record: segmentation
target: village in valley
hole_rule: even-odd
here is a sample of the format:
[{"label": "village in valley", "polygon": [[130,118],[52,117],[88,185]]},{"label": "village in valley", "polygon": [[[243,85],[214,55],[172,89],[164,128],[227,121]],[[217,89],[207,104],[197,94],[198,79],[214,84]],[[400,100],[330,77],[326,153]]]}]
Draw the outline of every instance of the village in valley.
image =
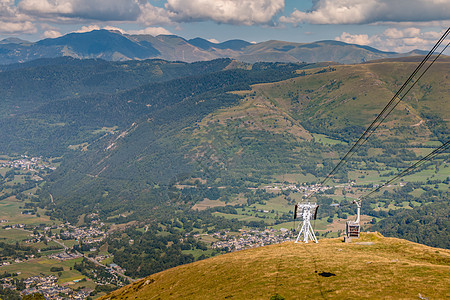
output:
[{"label": "village in valley", "polygon": [[[4,225],[1,229],[2,235],[27,236],[22,242],[24,247],[13,246],[13,254],[2,258],[0,265],[0,282],[4,289],[9,289],[13,291],[18,291],[22,295],[37,293],[44,295],[48,299],[86,299],[95,291],[95,287],[109,285],[122,286],[130,281],[124,274],[125,271],[115,264],[108,263],[111,259],[108,254],[101,253],[94,247],[88,246],[103,241],[107,233],[102,229],[103,223],[98,226],[80,227],[73,226],[68,223],[63,224],[42,227],[19,224]],[[26,272],[17,270],[33,269],[41,264],[49,264],[48,272],[39,272],[35,275],[26,278]],[[89,251],[83,251],[76,247],[80,244],[87,245]],[[69,279],[63,272],[75,276]]]},{"label": "village in valley", "polygon": [[[4,291],[9,290],[23,296],[36,293],[42,294],[47,299],[91,299],[134,280],[125,275],[126,269],[113,262],[114,258],[103,245],[115,224],[111,223],[105,224],[95,212],[85,216],[89,223],[72,224],[68,222],[61,222],[49,216],[44,208],[39,207],[37,200],[40,185],[43,181],[42,177],[55,170],[59,160],[34,157],[21,156],[13,158],[0,157],[1,193],[3,207],[9,207],[0,214],[0,250],[3,249],[0,264],[0,285]],[[249,228],[238,232],[217,232],[186,234],[200,240],[207,240],[208,248],[222,252],[230,252],[292,240],[292,231],[287,229],[253,229]],[[278,183],[273,186],[264,188],[276,192],[288,189],[296,189],[300,191],[312,190],[315,188],[286,186]]]},{"label": "village in valley", "polygon": [[[122,274],[126,271],[112,263],[112,259],[109,255],[89,246],[103,241],[107,237],[106,227],[92,215],[90,224],[79,226],[57,220],[49,216],[44,208],[39,206],[38,197],[40,187],[43,182],[43,178],[58,167],[59,159],[47,159],[40,157],[31,157],[22,155],[17,157],[0,156],[0,225],[0,287],[4,293],[24,296],[37,293],[43,295],[47,299],[87,299],[92,296],[110,290],[112,286],[122,286],[130,281],[128,277]],[[78,245],[87,245],[89,249],[81,250]]]},{"label": "village in valley", "polygon": [[219,240],[210,246],[214,249],[223,249],[227,251],[236,251],[280,243],[293,240],[293,236],[291,231],[285,228],[281,228],[279,231],[274,229],[259,230],[255,229],[247,230],[241,230],[239,235],[230,235],[228,231],[221,233],[215,233],[211,236]]},{"label": "village in valley", "polygon": [[[3,292],[14,293],[22,297],[31,294],[40,293],[47,299],[91,299],[96,298],[138,279],[134,270],[129,270],[117,260],[108,244],[115,239],[125,239],[125,245],[132,245],[136,242],[124,234],[128,229],[146,233],[150,226],[155,226],[157,234],[162,236],[174,232],[178,220],[171,220],[172,228],[158,224],[151,225],[144,222],[125,222],[127,214],[120,214],[113,218],[101,218],[97,212],[82,215],[77,223],[59,220],[40,202],[44,178],[59,166],[59,158],[48,159],[40,157],[0,157],[0,260],[0,287]],[[198,212],[207,209],[220,220],[228,220],[234,222],[244,221],[255,226],[245,226],[232,230],[214,230],[206,226],[192,228],[181,235],[178,242],[183,243],[185,239],[193,239],[202,245],[201,250],[185,249],[181,253],[194,255],[193,260],[197,260],[222,253],[237,251],[295,240],[298,233],[298,221],[293,220],[293,206],[304,197],[310,194],[318,194],[331,197],[326,205],[331,216],[314,221],[315,232],[318,237],[337,237],[343,232],[345,222],[353,218],[351,207],[347,205],[348,214],[334,211],[344,200],[351,205],[363,185],[352,180],[331,186],[322,186],[313,182],[307,183],[274,180],[271,184],[266,184],[259,187],[248,187],[249,194],[254,195],[252,201],[241,196],[228,203],[218,200],[205,199],[195,204],[190,210]],[[364,215],[360,218],[363,224],[371,222],[372,218]],[[178,185],[178,189],[194,189],[194,185]],[[46,195],[51,207],[54,203],[52,194]],[[404,187],[404,183],[400,182],[397,186]]]},{"label": "village in valley", "polygon": [[[54,245],[50,251],[37,250],[37,254],[26,254],[21,257],[14,257],[4,258],[0,265],[0,282],[3,289],[9,289],[15,291],[19,291],[21,295],[40,293],[48,299],[86,299],[95,293],[95,286],[104,286],[108,285],[121,286],[133,280],[124,274],[126,270],[111,262],[113,257],[91,245],[98,245],[106,238],[108,233],[104,229],[106,224],[94,221],[91,226],[79,227],[72,225],[68,222],[57,225],[42,227],[37,226],[33,227],[23,224],[8,224],[7,220],[3,220],[4,225],[1,230],[5,232],[18,231],[25,233],[29,237],[22,242],[26,245],[32,245],[42,243],[49,245]],[[252,229],[230,234],[229,231],[201,235],[195,234],[195,239],[207,236],[217,241],[211,244],[211,248],[227,252],[235,251],[283,242],[292,240],[292,233],[288,230],[283,228],[279,230],[271,229],[262,230]],[[62,273],[68,267],[51,267],[50,272],[56,275],[41,274],[23,278],[22,273],[18,272],[11,273],[11,270],[18,270],[28,264],[38,264],[44,261],[52,266],[62,264],[69,266],[70,272],[84,260],[91,262],[97,267],[70,281],[61,280]],[[64,241],[70,241],[73,246],[69,248]],[[83,251],[78,247],[80,244],[85,246]],[[107,274],[109,276],[100,276],[100,273]],[[76,245],[72,241],[77,241]],[[97,269],[102,269],[101,273]]]}]

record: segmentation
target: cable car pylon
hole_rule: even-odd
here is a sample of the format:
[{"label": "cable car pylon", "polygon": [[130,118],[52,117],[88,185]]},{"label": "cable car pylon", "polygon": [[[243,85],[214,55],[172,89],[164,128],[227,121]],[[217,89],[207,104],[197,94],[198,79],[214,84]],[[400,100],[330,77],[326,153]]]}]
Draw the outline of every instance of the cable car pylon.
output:
[{"label": "cable car pylon", "polygon": [[297,203],[295,207],[294,215],[294,219],[301,216],[304,221],[298,225],[297,229],[301,227],[300,231],[295,242],[297,244],[300,240],[303,234],[303,242],[307,244],[310,240],[318,242],[313,229],[311,225],[311,219],[316,219],[317,213],[317,208],[320,206],[315,203],[307,202]]}]

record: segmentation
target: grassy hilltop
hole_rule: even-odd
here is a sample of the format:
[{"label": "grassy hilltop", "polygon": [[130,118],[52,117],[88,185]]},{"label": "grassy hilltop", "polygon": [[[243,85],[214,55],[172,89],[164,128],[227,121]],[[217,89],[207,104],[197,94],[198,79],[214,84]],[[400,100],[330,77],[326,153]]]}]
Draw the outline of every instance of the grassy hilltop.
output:
[{"label": "grassy hilltop", "polygon": [[450,295],[450,250],[429,247],[395,238],[387,238],[378,233],[363,234],[361,239],[348,243],[343,243],[342,238],[324,239],[317,244],[297,244],[290,242],[231,253],[185,265],[154,274],[105,296],[101,299],[261,299],[268,299],[277,294],[287,299],[318,298],[336,298],[340,299],[371,298],[414,299],[420,296],[432,299],[442,299]]}]

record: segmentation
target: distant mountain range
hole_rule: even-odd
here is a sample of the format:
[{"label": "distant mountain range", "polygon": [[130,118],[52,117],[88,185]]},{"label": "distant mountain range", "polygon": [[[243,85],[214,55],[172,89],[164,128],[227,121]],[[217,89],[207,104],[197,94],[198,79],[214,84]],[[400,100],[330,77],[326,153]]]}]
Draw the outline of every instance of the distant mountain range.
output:
[{"label": "distant mountain range", "polygon": [[58,38],[41,40],[37,42],[30,42],[15,38],[8,38],[0,41],[0,64],[8,64],[28,61],[40,58],[51,58],[65,56],[70,56],[76,58],[100,58],[105,60],[118,61],[135,60],[156,58],[173,61],[182,61],[186,62],[205,61],[220,58],[233,58],[247,63],[262,62],[306,62],[310,63],[326,61],[331,61],[339,63],[358,63],[376,59],[391,58],[427,54],[423,51],[417,50],[406,53],[384,52],[371,47],[352,44],[336,41],[321,41],[310,43],[296,43],[273,40],[259,43],[251,43],[241,40],[231,40],[220,43],[214,43],[201,38],[187,40],[181,37],[173,35],[159,35],[155,37],[150,35],[134,35],[122,34],[116,31],[100,30],[95,30],[87,33],[71,33]]}]

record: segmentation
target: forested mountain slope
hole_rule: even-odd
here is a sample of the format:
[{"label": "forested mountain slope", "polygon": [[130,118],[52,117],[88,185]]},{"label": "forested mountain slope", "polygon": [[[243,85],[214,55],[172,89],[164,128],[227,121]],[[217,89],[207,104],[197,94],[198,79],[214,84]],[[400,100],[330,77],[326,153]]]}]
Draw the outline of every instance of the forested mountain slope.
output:
[{"label": "forested mountain slope", "polygon": [[[355,65],[273,63],[246,64],[226,59],[191,64],[158,60],[123,62],[108,62],[97,60],[78,61],[67,57],[4,67],[0,73],[1,90],[0,149],[3,153],[24,153],[60,158],[61,164],[40,188],[40,205],[49,207],[52,216],[76,222],[80,216],[94,212],[102,217],[121,222],[157,220],[161,215],[171,215],[174,211],[187,213],[196,205],[206,200],[226,205],[232,203],[240,210],[228,210],[246,216],[245,205],[264,204],[276,195],[284,208],[272,214],[278,223],[290,217],[289,208],[298,198],[290,192],[279,194],[269,193],[266,187],[277,182],[308,186],[324,178],[395,93],[417,65],[417,58],[375,62]],[[335,175],[329,194],[321,194],[317,199],[322,206],[319,218],[342,218],[354,212],[346,203],[415,162],[448,139],[450,115],[448,70],[450,61],[443,57],[433,66],[349,164]],[[444,155],[407,178],[413,185],[390,187],[385,193],[367,201],[364,211],[375,222],[392,217],[401,208],[417,212],[423,204],[448,203],[448,153]],[[433,219],[433,235],[442,232],[442,222]],[[267,225],[271,222],[256,213],[251,220]],[[345,205],[336,211],[329,205],[335,201]],[[384,228],[396,228],[386,223],[378,223]],[[447,246],[436,240],[435,245]]]}]

